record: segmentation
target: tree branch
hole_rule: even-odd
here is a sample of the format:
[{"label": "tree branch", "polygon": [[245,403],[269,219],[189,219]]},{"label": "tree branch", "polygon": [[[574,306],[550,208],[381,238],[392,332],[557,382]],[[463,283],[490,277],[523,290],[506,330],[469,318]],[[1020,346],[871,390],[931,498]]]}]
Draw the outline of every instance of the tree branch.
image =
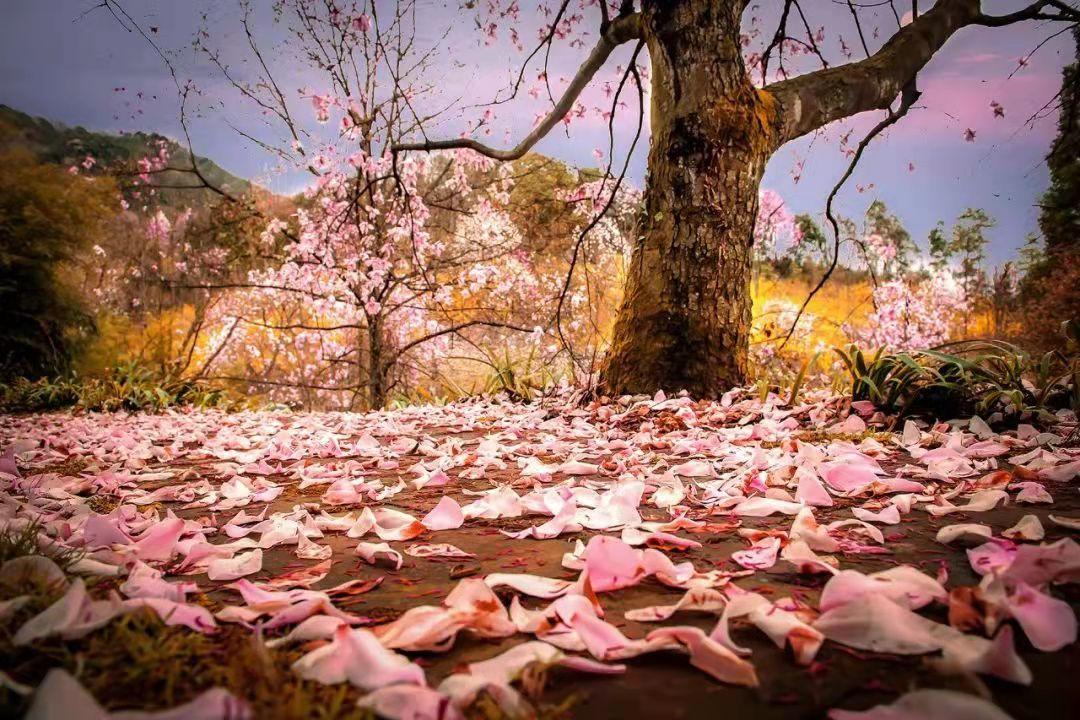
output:
[{"label": "tree branch", "polygon": [[493,148],[471,138],[464,138],[407,143],[396,143],[390,148],[393,153],[408,151],[427,151],[449,149],[469,149],[496,160],[510,161],[522,157],[570,112],[575,101],[616,47],[641,36],[640,14],[635,13],[628,15],[618,16],[609,23],[588,57],[578,70],[563,95],[540,124],[516,146],[507,150]]},{"label": "tree branch", "polygon": [[826,201],[825,215],[833,231],[834,241],[834,252],[829,266],[819,281],[804,300],[777,351],[782,351],[792,337],[807,307],[816,295],[825,285],[837,267],[839,259],[841,240],[839,225],[833,211],[834,200],[843,186],[852,175],[865,151],[871,141],[906,115],[921,96],[914,79],[903,88],[900,105],[895,111],[890,108],[886,117],[871,129],[860,142],[845,172],[832,189]]},{"label": "tree branch", "polygon": [[956,31],[971,25],[997,27],[1027,20],[1044,19],[1074,22],[1080,20],[1080,11],[1058,0],[1039,0],[1019,11],[1004,16],[989,16],[982,13],[980,0],[939,0],[934,7],[897,32],[879,51],[863,61],[821,70],[766,86],[765,91],[772,94],[780,106],[778,144],[783,144],[832,122],[864,111],[887,108]]}]

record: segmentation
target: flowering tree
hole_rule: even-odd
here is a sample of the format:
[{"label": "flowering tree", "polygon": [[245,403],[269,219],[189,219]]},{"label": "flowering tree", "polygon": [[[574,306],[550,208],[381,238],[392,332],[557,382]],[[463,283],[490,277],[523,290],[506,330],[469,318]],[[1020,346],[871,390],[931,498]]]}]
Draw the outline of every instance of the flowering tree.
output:
[{"label": "flowering tree", "polygon": [[967,301],[963,289],[948,272],[941,272],[924,279],[897,279],[879,284],[873,291],[874,311],[870,314],[864,330],[851,330],[849,334],[870,346],[897,351],[920,349],[939,345],[948,340],[958,317],[967,311]]},{"label": "flowering tree", "polygon": [[[399,2],[387,16],[371,5],[285,0],[275,6],[275,22],[286,24],[285,49],[309,62],[307,84],[286,90],[261,42],[255,10],[243,3],[241,23],[248,40],[252,70],[242,75],[207,27],[196,44],[236,92],[269,119],[271,137],[240,131],[277,157],[283,169],[305,169],[314,180],[298,199],[294,215],[267,221],[263,252],[273,261],[230,286],[227,299],[215,309],[218,374],[263,386],[287,388],[284,397],[348,397],[343,406],[382,406],[392,391],[435,373],[455,342],[477,344],[497,333],[534,331],[539,292],[547,283],[523,249],[522,235],[505,210],[512,184],[510,169],[467,149],[433,155],[396,156],[389,146],[436,115],[419,113],[434,90],[427,78],[436,54],[417,40],[417,10],[413,2]],[[257,361],[243,361],[244,349],[258,348]]]},{"label": "flowering tree", "polygon": [[[550,109],[514,147],[502,150],[473,137],[442,140],[421,139],[397,144],[398,151],[469,148],[500,160],[518,159],[556,127],[583,112],[580,96],[616,49],[625,44],[635,49],[626,74],[635,77],[637,55],[646,47],[651,61],[651,143],[642,240],[636,247],[603,378],[608,389],[617,393],[687,389],[698,395],[717,395],[746,377],[750,318],[749,275],[760,179],[768,158],[787,142],[866,110],[886,110],[885,118],[852,150],[851,165],[829,198],[827,213],[839,244],[839,230],[831,213],[832,200],[871,140],[903,117],[918,99],[917,75],[950,37],[968,26],[997,27],[1032,19],[1076,22],[1080,11],[1061,0],[1038,0],[1015,12],[999,16],[983,13],[979,0],[941,0],[923,13],[915,2],[904,15],[888,2],[897,30],[891,34],[865,33],[859,16],[874,4],[848,3],[865,59],[855,61],[853,44],[841,42],[841,58],[827,57],[822,48],[827,29],[815,25],[798,0],[784,0],[774,32],[765,31],[758,5],[739,0],[600,1],[566,0],[542,4],[538,47],[526,57],[514,88],[515,94],[533,58],[548,58],[555,42],[593,46],[558,98],[549,89]],[[520,4],[494,0],[480,4],[479,27],[490,37],[509,24],[512,39],[519,44]],[[798,59],[820,61],[821,69],[806,71]],[[744,14],[748,15],[751,32],[744,32]],[[546,64],[539,76],[548,81]]]},{"label": "flowering tree", "polygon": [[[249,348],[272,343],[274,364],[257,367],[248,379],[330,394],[348,392],[355,401],[375,407],[383,405],[389,392],[419,375],[434,375],[454,336],[467,330],[530,330],[515,323],[538,288],[538,277],[522,251],[520,231],[496,205],[508,187],[505,180],[485,183],[479,191],[469,179],[485,172],[487,163],[470,157],[420,157],[399,164],[396,177],[391,177],[388,157],[366,161],[352,155],[350,162],[363,167],[364,201],[356,201],[357,178],[328,167],[304,196],[291,230],[281,220],[270,223],[264,239],[273,244],[276,232],[287,231],[296,238],[280,247],[281,261],[255,272],[217,309],[218,323],[228,328],[219,342],[234,341],[220,362],[241,358]],[[301,356],[285,362],[295,349],[301,349]]]}]

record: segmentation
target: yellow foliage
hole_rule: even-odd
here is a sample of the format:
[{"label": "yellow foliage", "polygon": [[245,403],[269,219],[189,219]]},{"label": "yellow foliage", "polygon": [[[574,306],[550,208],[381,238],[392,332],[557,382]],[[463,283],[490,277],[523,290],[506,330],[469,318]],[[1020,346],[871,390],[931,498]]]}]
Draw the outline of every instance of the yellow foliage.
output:
[{"label": "yellow foliage", "polygon": [[[862,326],[873,309],[871,301],[872,287],[868,281],[850,283],[829,282],[817,293],[806,308],[804,316],[812,316],[811,332],[807,339],[799,342],[803,347],[816,349],[842,345],[849,340],[843,330],[843,325]],[[782,303],[797,311],[813,289],[814,283],[804,279],[784,278],[763,278],[752,290],[754,326],[751,342],[763,342],[787,332],[787,325],[777,327],[775,304]],[[806,320],[800,320],[800,330],[808,327]]]},{"label": "yellow foliage", "polygon": [[[100,313],[96,319],[98,333],[80,355],[77,370],[81,375],[96,375],[119,363],[134,360],[163,368],[186,366],[191,339],[189,335],[195,322],[195,308],[189,304],[180,307],[146,315],[140,322],[119,314]],[[198,343],[191,357],[190,368],[199,368],[199,361],[207,350]]]}]

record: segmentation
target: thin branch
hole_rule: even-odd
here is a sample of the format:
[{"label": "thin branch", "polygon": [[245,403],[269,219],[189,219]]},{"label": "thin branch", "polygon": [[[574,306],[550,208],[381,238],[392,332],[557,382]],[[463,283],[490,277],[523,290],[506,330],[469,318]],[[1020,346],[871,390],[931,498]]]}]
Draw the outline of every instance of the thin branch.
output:
[{"label": "thin branch", "polygon": [[834,252],[830,265],[822,277],[803,302],[784,338],[777,350],[777,354],[787,345],[808,305],[827,282],[837,267],[840,251],[840,232],[838,223],[833,213],[833,203],[838,193],[853,173],[864,152],[872,140],[905,116],[921,95],[913,80],[904,89],[898,109],[894,111],[890,109],[886,117],[871,129],[860,142],[845,172],[828,195],[825,213],[834,235]]},{"label": "thin branch", "polygon": [[516,146],[507,150],[493,148],[471,138],[464,138],[407,143],[394,143],[390,150],[395,154],[407,151],[428,151],[450,149],[469,149],[491,158],[505,161],[518,159],[523,156],[555,127],[572,108],[575,101],[616,47],[641,36],[640,17],[637,13],[617,18],[609,25],[586,60],[578,70],[563,95],[543,121]]}]

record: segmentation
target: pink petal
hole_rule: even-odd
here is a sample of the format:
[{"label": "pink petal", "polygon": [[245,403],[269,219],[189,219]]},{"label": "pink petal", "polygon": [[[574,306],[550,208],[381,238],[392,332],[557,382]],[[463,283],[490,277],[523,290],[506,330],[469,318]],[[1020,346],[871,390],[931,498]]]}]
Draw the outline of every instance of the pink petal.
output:
[{"label": "pink petal", "polygon": [[466,552],[455,546],[450,544],[431,544],[417,543],[406,548],[405,553],[410,556],[421,557],[471,558],[476,556],[474,554]]},{"label": "pink petal", "polygon": [[1012,720],[1009,716],[994,704],[976,696],[949,690],[923,689],[908,692],[891,705],[880,705],[865,711],[853,711],[837,709],[830,710],[828,715],[831,720]]},{"label": "pink petal", "polygon": [[421,524],[428,529],[434,531],[460,528],[464,521],[464,516],[460,506],[451,496],[443,496],[434,508],[421,520]]},{"label": "pink petal", "polygon": [[347,681],[366,691],[373,691],[388,685],[403,683],[424,686],[426,682],[423,670],[403,656],[385,648],[370,631],[342,626],[337,629],[331,642],[303,656],[293,664],[293,670],[302,678],[325,684],[335,684]]},{"label": "pink petal", "polygon": [[262,569],[263,554],[261,549],[256,549],[248,553],[238,554],[231,558],[217,558],[210,561],[207,573],[209,579],[215,581],[235,580],[256,573]]},{"label": "pink petal", "polygon": [[721,682],[756,688],[758,681],[753,665],[742,659],[720,644],[706,636],[702,630],[692,627],[667,627],[652,631],[645,640],[652,642],[659,641],[674,641],[684,646],[690,654],[690,663]]},{"label": "pink petal", "polygon": [[458,709],[452,705],[448,696],[430,688],[413,685],[394,685],[381,688],[358,700],[358,706],[370,710],[380,717],[390,720],[464,720],[464,717]]},{"label": "pink petal", "polygon": [[1022,628],[1033,646],[1042,651],[1050,652],[1058,650],[1077,641],[1077,622],[1075,614],[1068,603],[1043,593],[1020,581],[1013,591],[1007,595],[1006,604],[1009,612]]},{"label": "pink petal", "polygon": [[390,558],[394,565],[394,569],[400,569],[403,563],[403,558],[399,552],[395,550],[387,543],[378,543],[360,542],[355,549],[355,553],[361,557],[367,563],[373,565],[377,563],[377,556],[382,555]]}]

